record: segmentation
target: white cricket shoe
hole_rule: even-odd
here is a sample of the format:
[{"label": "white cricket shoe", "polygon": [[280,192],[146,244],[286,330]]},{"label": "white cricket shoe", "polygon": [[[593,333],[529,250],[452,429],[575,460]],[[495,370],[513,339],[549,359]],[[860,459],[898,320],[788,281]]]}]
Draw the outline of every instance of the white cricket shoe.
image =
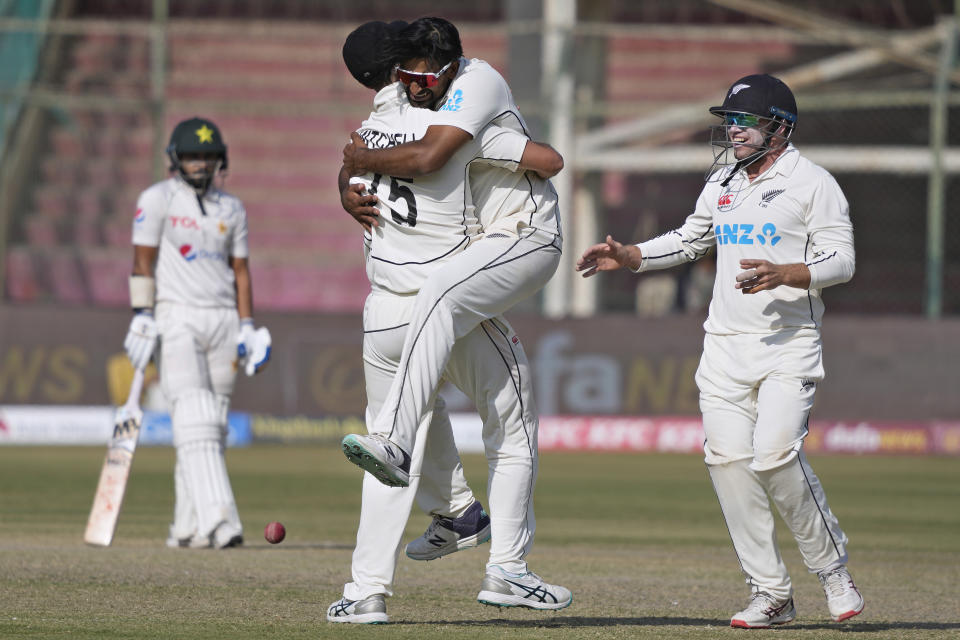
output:
[{"label": "white cricket shoe", "polygon": [[436,559],[460,550],[475,547],[490,540],[490,519],[479,501],[474,501],[464,514],[457,518],[435,516],[432,522],[422,536],[410,542],[405,549],[406,555],[412,559],[426,561]]},{"label": "white cricket shoe", "polygon": [[837,568],[819,573],[818,576],[824,591],[831,616],[834,621],[844,621],[857,615],[863,611],[865,603],[863,598],[853,581],[845,565]]},{"label": "white cricket shoe", "polygon": [[389,621],[386,611],[384,596],[379,593],[358,601],[354,601],[342,598],[329,606],[327,613],[327,622],[365,624],[384,624]]},{"label": "white cricket shoe", "polygon": [[792,597],[782,601],[763,591],[758,591],[751,594],[750,601],[745,609],[737,613],[732,617],[730,625],[736,628],[768,628],[773,625],[779,625],[788,623],[794,620],[796,613]]},{"label": "white cricket shoe", "polygon": [[209,536],[202,536],[196,533],[186,537],[180,538],[175,535],[172,526],[169,536],[166,541],[166,547],[172,548],[209,549],[207,548],[224,549],[239,547],[243,545],[243,537],[241,531],[222,523]]},{"label": "white cricket shoe", "polygon": [[341,448],[348,459],[377,478],[383,484],[393,487],[407,487],[409,483],[410,457],[404,450],[381,434],[362,435],[350,434],[343,438]]},{"label": "white cricket shoe", "polygon": [[541,610],[558,610],[569,606],[572,601],[572,593],[564,587],[546,583],[535,573],[515,574],[504,571],[501,567],[495,565],[487,568],[477,599],[482,604],[501,607],[522,607]]}]

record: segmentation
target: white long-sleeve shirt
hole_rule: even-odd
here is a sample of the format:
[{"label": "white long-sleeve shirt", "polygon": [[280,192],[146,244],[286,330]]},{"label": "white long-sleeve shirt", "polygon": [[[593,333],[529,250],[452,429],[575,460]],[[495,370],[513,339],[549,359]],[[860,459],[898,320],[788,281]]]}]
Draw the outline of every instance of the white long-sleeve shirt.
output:
[{"label": "white long-sleeve shirt", "polygon": [[[368,277],[374,290],[383,290],[398,294],[416,293],[426,279],[452,257],[477,240],[482,232],[478,217],[481,213],[474,201],[479,188],[474,185],[474,176],[479,167],[492,166],[491,172],[503,183],[512,184],[514,171],[520,174],[519,167],[528,139],[525,134],[495,123],[491,123],[476,132],[473,138],[458,149],[441,169],[429,175],[406,179],[374,174],[351,178],[351,182],[364,184],[368,192],[378,194],[381,224],[365,237]],[[381,89],[376,96],[374,110],[357,131],[370,148],[385,148],[422,138],[426,130],[438,118],[435,111],[409,106],[399,82]]]},{"label": "white long-sleeve shirt", "polygon": [[[790,145],[768,170],[750,182],[743,169],[733,176],[726,188],[720,184],[730,169],[721,170],[723,176],[713,175],[700,194],[695,210],[680,228],[639,244],[643,259],[638,272],[667,268],[701,258],[711,247],[716,246],[717,268],[712,299],[704,328],[707,333],[723,335],[751,333],[762,334],[799,328],[819,329],[824,309],[820,293],[823,287],[846,282],[853,276],[855,265],[853,233],[848,204],[838,184],[827,171],[803,157],[796,148]],[[741,259],[763,259],[775,264],[805,263],[810,270],[811,282],[807,290],[782,285],[774,289],[745,295],[735,287]]]}]

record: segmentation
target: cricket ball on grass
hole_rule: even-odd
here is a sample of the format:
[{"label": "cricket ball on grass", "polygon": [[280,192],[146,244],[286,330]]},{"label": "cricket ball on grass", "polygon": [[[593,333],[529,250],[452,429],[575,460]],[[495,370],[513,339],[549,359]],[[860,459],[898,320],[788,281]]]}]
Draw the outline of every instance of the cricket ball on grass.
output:
[{"label": "cricket ball on grass", "polygon": [[272,544],[280,543],[285,537],[285,528],[282,523],[275,521],[270,523],[265,527],[264,534],[265,539]]}]

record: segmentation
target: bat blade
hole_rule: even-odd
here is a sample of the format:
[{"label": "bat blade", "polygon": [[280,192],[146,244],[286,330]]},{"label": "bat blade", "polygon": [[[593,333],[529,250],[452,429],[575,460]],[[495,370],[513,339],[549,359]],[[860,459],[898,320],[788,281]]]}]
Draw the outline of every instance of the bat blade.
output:
[{"label": "bat blade", "polygon": [[138,401],[143,381],[143,371],[136,370],[127,403],[117,411],[112,435],[110,439],[84,536],[84,541],[89,544],[99,546],[110,546],[115,532],[139,436],[142,420],[142,414]]}]

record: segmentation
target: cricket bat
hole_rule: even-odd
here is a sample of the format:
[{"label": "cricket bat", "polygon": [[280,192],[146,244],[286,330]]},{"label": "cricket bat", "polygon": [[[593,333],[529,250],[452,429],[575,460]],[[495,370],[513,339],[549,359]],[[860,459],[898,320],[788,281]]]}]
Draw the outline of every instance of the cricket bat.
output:
[{"label": "cricket bat", "polygon": [[135,370],[126,404],[116,410],[113,430],[100,476],[84,537],[86,543],[99,546],[110,546],[115,532],[139,435],[143,415],[139,405],[139,400],[144,380],[144,370]]}]

